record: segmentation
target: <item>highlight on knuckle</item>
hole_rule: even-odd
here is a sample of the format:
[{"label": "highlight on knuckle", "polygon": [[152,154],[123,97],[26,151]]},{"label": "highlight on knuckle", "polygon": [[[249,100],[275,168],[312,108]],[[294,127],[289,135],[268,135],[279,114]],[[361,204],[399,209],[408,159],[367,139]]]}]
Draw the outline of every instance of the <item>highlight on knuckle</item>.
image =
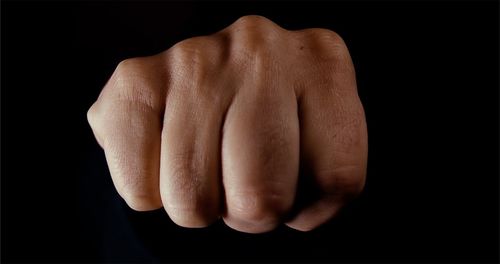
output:
[{"label": "highlight on knuckle", "polygon": [[115,84],[118,84],[125,85],[134,80],[134,77],[137,76],[143,66],[143,62],[142,62],[137,58],[129,58],[131,59],[126,59],[120,62],[117,66],[115,70],[114,75],[115,79],[114,80]]},{"label": "highlight on knuckle", "polygon": [[236,61],[243,62],[246,60],[254,61],[268,58],[272,49],[276,49],[282,41],[282,33],[283,29],[273,22],[265,17],[253,15],[241,17],[228,27],[227,33],[229,33],[231,40],[231,50],[236,56]]},{"label": "highlight on knuckle", "polygon": [[221,44],[218,38],[213,36],[202,36],[188,39],[179,42],[172,47],[168,51],[173,81],[174,85],[170,88],[178,90],[184,88],[189,90],[203,87],[206,82],[210,80],[214,73],[218,72],[220,69],[217,67],[220,63]]},{"label": "highlight on knuckle", "polygon": [[217,39],[211,36],[200,36],[183,40],[177,43],[168,50],[171,60],[177,68],[188,70],[193,66],[200,65],[205,65],[210,62],[209,58],[212,51],[217,49]]},{"label": "highlight on knuckle", "polygon": [[315,28],[309,30],[308,35],[312,37],[317,41],[321,43],[325,43],[329,45],[341,47],[344,47],[345,45],[344,41],[341,36],[337,33],[331,30],[322,28]]},{"label": "highlight on knuckle", "polygon": [[298,31],[303,41],[308,45],[312,46],[312,51],[319,53],[320,57],[324,58],[328,58],[343,59],[347,58],[349,54],[347,47],[342,37],[337,33],[331,30],[322,28],[313,28],[300,31]]},{"label": "highlight on knuckle", "polygon": [[246,29],[258,27],[265,27],[273,25],[275,25],[273,22],[265,17],[257,15],[246,15],[237,19],[231,26],[232,27],[238,29]]}]

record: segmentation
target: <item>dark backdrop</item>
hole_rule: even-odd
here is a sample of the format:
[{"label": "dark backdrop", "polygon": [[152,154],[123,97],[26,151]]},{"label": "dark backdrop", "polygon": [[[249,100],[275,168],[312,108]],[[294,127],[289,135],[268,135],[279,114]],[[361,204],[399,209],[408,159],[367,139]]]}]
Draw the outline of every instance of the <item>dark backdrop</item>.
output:
[{"label": "dark backdrop", "polygon": [[[242,2],[26,2],[2,1],[1,12],[1,132],[1,213],[2,261],[16,262],[99,261],[205,261],[411,262],[498,262],[499,209],[498,50],[498,1],[454,2]],[[220,222],[207,229],[185,229],[175,226],[162,210],[146,213],[139,213],[129,210],[113,188],[102,151],[98,147],[86,122],[86,112],[119,61],[131,57],[155,54],[188,37],[216,32],[246,13],[264,15],[287,29],[323,27],[335,30],[346,40],[356,68],[360,95],[366,111],[369,135],[368,181],[365,192],[334,220],[313,232],[302,233],[283,227],[268,234],[250,235],[231,231]]]}]

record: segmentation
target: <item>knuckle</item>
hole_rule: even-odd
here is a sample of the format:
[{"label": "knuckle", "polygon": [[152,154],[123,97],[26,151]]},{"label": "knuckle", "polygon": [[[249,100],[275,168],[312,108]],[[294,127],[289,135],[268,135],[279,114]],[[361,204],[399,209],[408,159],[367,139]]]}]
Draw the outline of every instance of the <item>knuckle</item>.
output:
[{"label": "knuckle", "polygon": [[130,208],[136,211],[146,211],[150,210],[157,209],[162,206],[155,199],[154,195],[148,192],[140,191],[134,188],[124,188],[120,192],[122,197]]},{"label": "knuckle", "polygon": [[273,25],[275,25],[272,21],[262,16],[256,15],[248,15],[238,18],[232,25],[233,27],[240,28],[240,27],[245,29],[252,28],[261,27],[265,27]]},{"label": "knuckle", "polygon": [[216,54],[219,50],[222,40],[220,36],[216,34],[208,36],[201,36],[189,38],[181,41],[177,43],[168,50],[168,53],[171,57],[173,63],[180,64],[185,64],[189,65],[198,64],[203,64],[215,60],[218,54]]},{"label": "knuckle", "polygon": [[343,59],[348,57],[349,52],[345,43],[342,37],[337,33],[331,30],[322,28],[312,28],[300,31],[299,32],[301,35],[303,41],[312,46],[314,51],[318,52],[323,58],[327,58],[332,57],[336,59]]},{"label": "knuckle", "polygon": [[87,120],[89,124],[92,128],[95,128],[96,124],[96,117],[95,102],[88,110],[86,115],[87,119]]},{"label": "knuckle", "polygon": [[202,50],[203,45],[202,43],[207,37],[194,37],[196,38],[191,38],[181,41],[177,43],[170,49],[173,59],[175,63],[186,64],[191,64],[199,62],[202,58]]},{"label": "knuckle", "polygon": [[252,15],[248,16],[244,16],[235,21],[229,28],[230,35],[232,40],[231,44],[233,50],[237,56],[238,59],[243,60],[260,60],[269,57],[269,52],[273,47],[277,47],[281,43],[279,39],[282,35],[278,32],[282,31],[280,27],[270,20],[261,16]]},{"label": "knuckle", "polygon": [[139,58],[129,58],[123,60],[117,65],[116,70],[119,72],[124,72],[133,71],[140,66],[141,63]]},{"label": "knuckle", "polygon": [[322,43],[326,43],[332,45],[344,46],[344,42],[341,36],[337,33],[331,30],[323,28],[311,28],[313,29],[305,30],[306,36],[311,38],[318,42]]},{"label": "knuckle", "polygon": [[145,63],[138,58],[129,58],[131,59],[126,59],[120,62],[117,66],[114,74],[116,77],[116,82],[121,82],[124,84],[128,83],[128,81],[134,80],[134,77],[138,75],[138,74],[141,70],[142,66],[143,68]]},{"label": "knuckle", "polygon": [[130,102],[136,105],[140,105],[153,110],[162,110],[159,109],[162,104],[161,100],[162,88],[156,81],[160,74],[154,68],[150,59],[148,58],[133,58],[124,60],[118,64],[113,75],[105,88],[112,96],[107,96],[108,101],[111,98],[119,102]]},{"label": "knuckle", "polygon": [[350,166],[343,166],[329,172],[323,172],[321,177],[328,178],[322,182],[324,182],[324,187],[328,193],[333,193],[340,194],[348,198],[352,198],[356,196],[361,193],[364,188],[365,182],[365,174],[364,169],[360,166],[356,166],[352,165]]},{"label": "knuckle", "polygon": [[291,204],[285,201],[284,196],[276,193],[256,193],[252,194],[246,193],[248,194],[241,194],[231,197],[230,204],[228,209],[230,216],[256,227],[269,227],[273,228],[279,224],[282,217],[290,208]]},{"label": "knuckle", "polygon": [[365,183],[365,181],[364,177],[354,177],[353,179],[344,182],[343,185],[340,185],[346,195],[350,197],[359,195],[362,191],[364,187]]},{"label": "knuckle", "polygon": [[101,147],[104,147],[105,142],[104,141],[105,137],[103,137],[102,132],[102,116],[97,110],[97,102],[91,106],[87,112],[87,120],[90,127],[91,128],[98,143]]},{"label": "knuckle", "polygon": [[209,201],[206,199],[199,198],[197,199],[192,199],[185,202],[180,203],[176,204],[169,203],[164,207],[173,222],[178,225],[184,227],[205,227],[211,224],[217,219],[218,215],[218,210],[214,203]]},{"label": "knuckle", "polygon": [[209,79],[215,71],[219,70],[216,66],[220,63],[222,50],[220,47],[220,40],[214,36],[203,36],[187,39],[179,42],[168,50],[169,60],[171,64],[175,87],[171,88],[177,88],[185,86],[190,87],[198,87]]}]

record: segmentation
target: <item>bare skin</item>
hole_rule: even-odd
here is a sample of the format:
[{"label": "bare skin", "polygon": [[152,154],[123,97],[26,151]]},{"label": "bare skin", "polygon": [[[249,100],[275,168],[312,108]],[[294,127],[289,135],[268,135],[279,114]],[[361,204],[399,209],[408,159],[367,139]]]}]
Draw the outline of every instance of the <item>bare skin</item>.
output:
[{"label": "bare skin", "polygon": [[[96,101],[88,111],[88,120],[100,145],[104,150],[114,184],[118,192],[132,209],[139,211],[153,210],[163,207],[176,224],[186,227],[205,227],[221,217],[228,226],[239,231],[253,233],[268,232],[283,223],[297,230],[312,230],[335,216],[343,205],[362,190],[365,182],[367,155],[367,132],[363,108],[357,94],[354,68],[346,44],[336,33],[325,29],[312,29],[289,31],[260,16],[244,16],[223,30],[212,35],[188,39],[155,56],[129,59],[120,63]],[[310,169],[309,180],[317,186],[317,196],[313,202],[290,214],[297,202],[299,165]]]}]

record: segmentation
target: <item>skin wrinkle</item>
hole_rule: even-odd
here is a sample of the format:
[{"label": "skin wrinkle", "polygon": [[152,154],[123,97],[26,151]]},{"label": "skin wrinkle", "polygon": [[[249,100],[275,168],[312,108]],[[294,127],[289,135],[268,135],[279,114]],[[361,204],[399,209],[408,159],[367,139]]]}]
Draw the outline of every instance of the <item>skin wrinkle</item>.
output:
[{"label": "skin wrinkle", "polygon": [[[188,145],[190,149],[185,149],[180,153],[174,153],[169,155],[172,164],[176,164],[173,174],[177,173],[185,176],[174,178],[179,179],[186,178],[186,183],[192,182],[192,186],[187,186],[184,182],[176,184],[173,186],[184,186],[194,192],[200,188],[201,184],[202,175],[199,174],[199,168],[205,168],[209,166],[208,157],[202,156],[204,145],[204,141],[201,141],[200,136],[196,134],[197,128],[192,125],[184,130],[188,133],[184,135],[186,141],[192,141],[193,145]],[[208,127],[208,122],[202,122],[203,117],[201,111],[196,109],[201,109],[201,107],[192,107],[188,110],[186,119],[192,121],[185,124],[204,124]],[[205,131],[205,128],[200,130]]]},{"label": "skin wrinkle", "polygon": [[[160,112],[163,105],[162,100],[165,88],[163,85],[150,85],[153,83],[157,83],[156,77],[152,77],[153,74],[163,76],[163,67],[157,63],[157,59],[154,60],[149,57],[148,58],[132,59],[125,60],[118,65],[117,69],[110,80],[109,84],[105,90],[115,94],[118,101],[128,101],[137,103],[141,103],[149,107],[155,111]],[[149,62],[150,60],[154,67],[145,67],[144,64]],[[115,87],[115,89],[110,88]]]},{"label": "skin wrinkle", "polygon": [[[174,187],[175,194],[181,194],[181,197],[185,199],[182,205],[195,204],[197,199],[196,199],[195,195],[200,188],[201,182],[201,176],[198,169],[197,170],[198,166],[202,167],[196,162],[198,162],[197,158],[192,158],[196,153],[192,150],[181,155],[170,157],[172,164],[176,164],[172,168],[171,173],[177,176],[172,178],[176,180],[172,183]],[[179,205],[181,203],[174,203],[167,206],[173,208],[180,208],[175,204]]]},{"label": "skin wrinkle", "polygon": [[[261,152],[263,155],[263,162],[264,170],[269,171],[274,171],[274,169],[272,168],[284,166],[280,164],[280,160],[275,158],[281,156],[282,156],[291,151],[289,148],[289,143],[284,135],[286,135],[289,129],[286,121],[274,120],[279,124],[275,125],[277,128],[274,127],[264,132],[263,138],[267,138],[268,141],[262,143],[264,144],[273,146],[275,151],[270,152],[261,147],[263,149]],[[278,179],[278,176],[273,177]]]},{"label": "skin wrinkle", "polygon": [[[195,55],[193,60],[189,60],[188,67],[179,68],[173,78],[173,87],[184,87],[180,89],[175,90],[180,98],[183,98],[182,101],[186,99],[191,100],[194,105],[200,105],[209,104],[216,107],[225,103],[227,97],[217,89],[208,89],[214,87],[214,85],[210,85],[215,82],[211,78],[214,72],[212,70],[204,71],[200,69],[211,69],[215,68],[211,58],[206,58],[202,55],[199,54],[199,49],[195,49],[197,55]],[[203,114],[200,108],[197,113],[196,108],[192,108],[193,112],[192,117],[201,119]],[[185,46],[178,46],[177,50],[184,49]],[[184,50],[183,53],[191,53],[188,51]],[[192,53],[188,56],[191,57]]]},{"label": "skin wrinkle", "polygon": [[[111,148],[108,153],[106,151],[106,156],[112,160],[111,164],[114,164],[110,168],[113,173],[117,176],[124,175],[138,175],[142,174],[147,175],[147,171],[145,171],[143,167],[139,167],[138,165],[134,164],[129,164],[128,162],[128,158],[122,155],[116,153],[117,151]],[[127,192],[127,190],[138,191],[141,189],[137,188],[141,182],[145,182],[149,179],[145,177],[114,177],[117,179],[121,179],[118,185],[118,189],[122,194]],[[129,165],[127,171],[123,171],[122,169],[125,162]]]},{"label": "skin wrinkle", "polygon": [[283,200],[282,195],[272,192],[257,192],[239,191],[241,192],[230,193],[229,195],[233,196],[233,202],[231,207],[232,215],[234,215],[241,221],[245,219],[251,220],[249,222],[257,221],[268,222],[272,222],[275,217],[274,215],[270,215],[265,212],[268,205],[264,203],[275,204],[279,204]]},{"label": "skin wrinkle", "polygon": [[[122,193],[130,192],[131,193],[141,193],[145,195],[143,186],[141,187],[142,183],[148,182],[151,179],[146,175],[152,175],[153,171],[152,169],[147,169],[152,166],[146,166],[144,167],[134,163],[128,163],[129,159],[125,156],[113,153],[113,150],[111,150],[111,154],[107,156],[111,156],[114,162],[115,166],[111,168],[112,172],[117,176],[122,176],[122,177],[114,177],[120,179],[119,188]],[[128,168],[125,172],[122,169],[126,163]],[[138,175],[142,175],[142,177],[137,177]],[[128,175],[128,177],[124,177],[123,176]]]},{"label": "skin wrinkle", "polygon": [[[112,108],[107,111],[102,115],[103,123],[112,124],[126,122],[126,126],[131,133],[133,137],[144,141],[145,134],[138,132],[143,130],[143,123],[147,121],[135,114],[133,110],[145,111],[143,112],[148,113],[154,111],[150,107],[142,104],[135,104],[130,101],[122,101],[116,103],[119,108],[126,108],[120,110],[118,115],[113,112],[116,108]],[[119,134],[119,129],[125,125],[121,125],[120,128],[116,128],[116,126],[110,126],[115,131],[111,134]]]},{"label": "skin wrinkle", "polygon": [[[130,80],[121,80],[115,82],[125,82],[128,84],[122,85],[118,85],[122,88],[116,95],[116,102],[129,102],[133,104],[139,104],[139,106],[146,107],[154,111],[158,109],[153,102],[153,95],[149,94],[146,94],[145,90],[148,89],[142,89],[143,85],[138,88],[137,81],[132,79],[126,78]],[[123,89],[124,87],[131,87],[127,89]]]},{"label": "skin wrinkle", "polygon": [[[330,135],[324,137],[324,140],[339,140],[339,138],[346,143],[353,142],[352,138],[359,138],[357,131],[359,131],[359,125],[362,120],[360,117],[363,113],[356,111],[357,108],[352,106],[357,104],[357,101],[350,102],[346,102],[346,100],[351,100],[353,97],[345,97],[337,97],[339,102],[335,104],[335,111],[331,112],[323,111],[316,112],[312,117],[311,123],[321,126],[321,131],[324,131]],[[308,104],[321,104],[319,105],[327,104],[327,98],[323,97],[315,98],[306,96],[305,100],[309,100]],[[354,144],[347,144],[344,149],[349,149]],[[338,137],[339,134],[343,136]]]}]

